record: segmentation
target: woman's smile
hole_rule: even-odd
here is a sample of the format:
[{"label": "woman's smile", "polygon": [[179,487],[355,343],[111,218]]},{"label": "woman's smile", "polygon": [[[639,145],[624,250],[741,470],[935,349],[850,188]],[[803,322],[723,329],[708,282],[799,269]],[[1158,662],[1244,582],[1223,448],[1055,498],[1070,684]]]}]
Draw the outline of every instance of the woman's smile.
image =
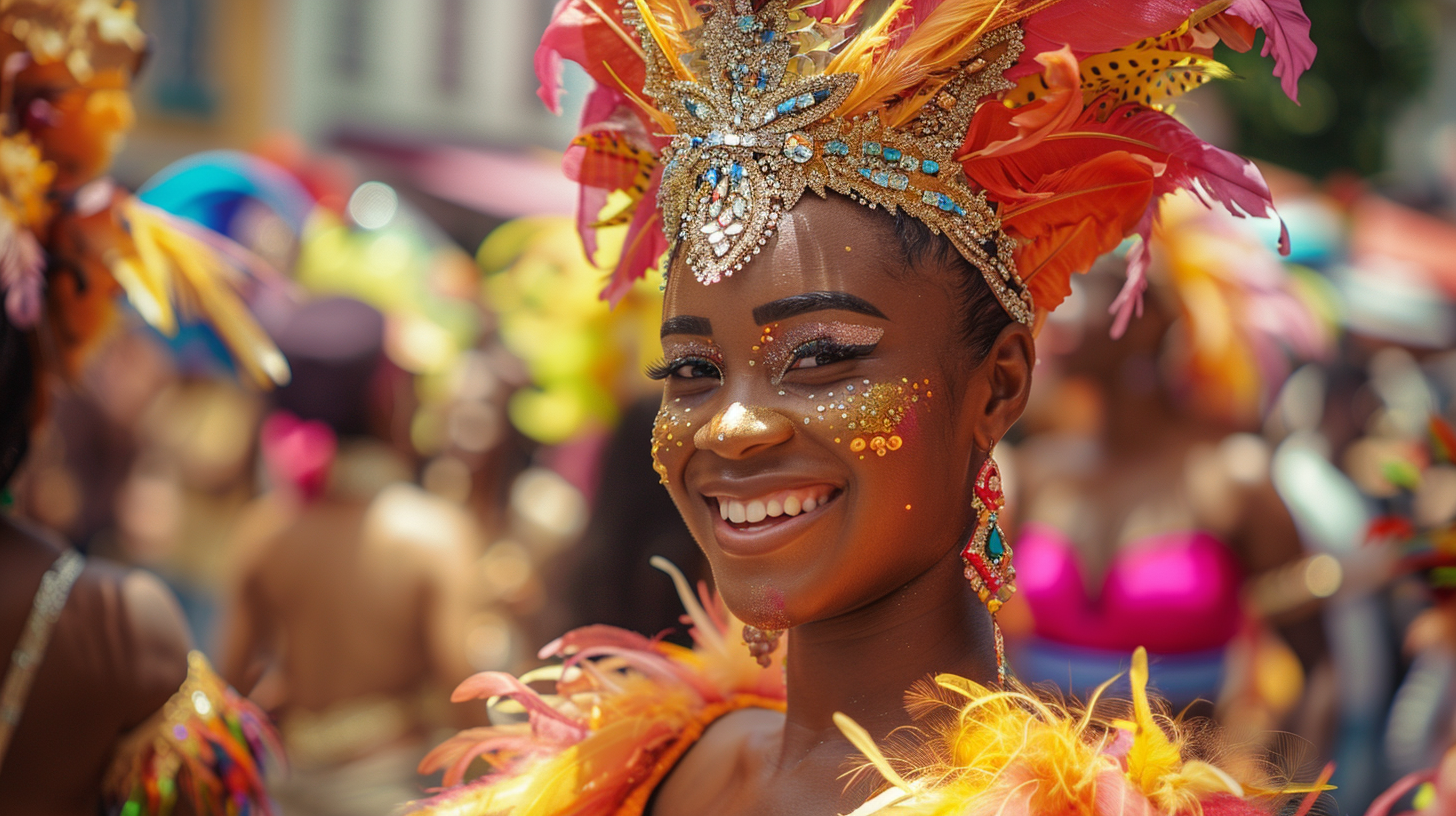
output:
[{"label": "woman's smile", "polygon": [[829,512],[843,493],[843,489],[827,484],[815,484],[802,487],[781,489],[736,496],[710,491],[703,494],[708,507],[720,515],[713,529],[717,544],[726,554],[744,556],[763,554],[778,549],[804,537]]}]

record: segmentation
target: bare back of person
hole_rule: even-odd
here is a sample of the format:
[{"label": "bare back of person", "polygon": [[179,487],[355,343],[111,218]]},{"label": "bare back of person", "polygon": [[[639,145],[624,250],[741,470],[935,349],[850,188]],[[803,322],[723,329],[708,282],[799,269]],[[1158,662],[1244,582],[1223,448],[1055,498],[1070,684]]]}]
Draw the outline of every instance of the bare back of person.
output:
[{"label": "bare back of person", "polygon": [[326,499],[295,508],[285,527],[246,555],[241,568],[237,604],[225,642],[224,673],[236,683],[260,657],[270,657],[282,687],[276,700],[261,688],[255,696],[280,712],[287,735],[290,720],[389,703],[411,721],[392,723],[399,737],[421,737],[424,724],[412,705],[424,691],[457,682],[469,673],[459,643],[447,652],[436,645],[463,639],[463,599],[474,538],[473,527],[459,508],[405,484],[387,487],[374,500]]},{"label": "bare back of person", "polygon": [[[0,770],[0,813],[33,816],[95,816],[101,806],[103,781],[120,739],[156,713],[182,684],[187,675],[190,638],[180,609],[166,587],[149,574],[90,560],[78,578],[58,620]],[[65,543],[0,516],[0,645],[7,660],[19,640],[43,576],[65,549]]]}]

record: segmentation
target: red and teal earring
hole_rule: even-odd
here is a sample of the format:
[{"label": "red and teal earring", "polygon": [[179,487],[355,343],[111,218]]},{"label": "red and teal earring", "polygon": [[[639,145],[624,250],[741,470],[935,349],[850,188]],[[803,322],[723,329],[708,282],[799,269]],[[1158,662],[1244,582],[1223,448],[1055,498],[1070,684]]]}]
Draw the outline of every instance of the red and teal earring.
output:
[{"label": "red and teal earring", "polygon": [[999,515],[1005,506],[1001,474],[993,456],[989,452],[973,484],[973,506],[977,513],[977,525],[962,553],[966,577],[992,616],[999,682],[1006,680],[1006,666],[1003,636],[995,615],[1014,592],[1015,569],[1012,565],[1012,549],[999,523]]}]

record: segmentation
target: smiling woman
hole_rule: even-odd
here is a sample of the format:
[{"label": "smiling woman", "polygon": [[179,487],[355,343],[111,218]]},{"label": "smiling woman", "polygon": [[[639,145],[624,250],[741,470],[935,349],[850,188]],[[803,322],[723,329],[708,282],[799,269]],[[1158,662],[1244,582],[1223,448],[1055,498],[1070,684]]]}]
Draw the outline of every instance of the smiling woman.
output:
[{"label": "smiling woman", "polygon": [[[1246,44],[1267,20],[1275,42],[1307,45],[1307,25],[1296,1],[1104,0],[703,0],[562,0],[537,56],[548,104],[555,105],[555,70],[563,57],[579,62],[598,82],[566,168],[583,185],[581,223],[589,249],[597,227],[626,224],[628,235],[606,296],[613,297],[651,266],[666,266],[661,362],[648,371],[665,389],[652,441],[653,465],[711,564],[721,598],[694,595],[669,564],[694,624],[694,651],[599,626],[573,632],[542,650],[564,663],[527,679],[557,681],[549,697],[504,674],[480,674],[456,691],[456,699],[506,696],[526,707],[527,721],[465,733],[439,747],[421,768],[459,786],[477,757],[490,763],[486,775],[419,806],[437,814],[1099,814],[1268,814],[1295,788],[1273,790],[1193,757],[1190,726],[1153,712],[1142,650],[1132,660],[1133,699],[1115,719],[1042,701],[1009,681],[994,616],[1013,589],[1012,549],[997,520],[1005,504],[992,450],[1024,410],[1035,364],[1034,330],[1069,291],[1068,279],[1130,235],[1147,236],[1164,195],[1190,187],[1238,214],[1273,215],[1267,189],[1250,163],[1205,144],[1161,109],[1162,102],[1225,72],[1209,55],[1219,38]],[[1137,309],[1148,254],[1138,243],[1118,305],[1121,326]],[[1275,70],[1293,81],[1303,66],[1280,45]],[[636,207],[604,209],[610,192]]]}]

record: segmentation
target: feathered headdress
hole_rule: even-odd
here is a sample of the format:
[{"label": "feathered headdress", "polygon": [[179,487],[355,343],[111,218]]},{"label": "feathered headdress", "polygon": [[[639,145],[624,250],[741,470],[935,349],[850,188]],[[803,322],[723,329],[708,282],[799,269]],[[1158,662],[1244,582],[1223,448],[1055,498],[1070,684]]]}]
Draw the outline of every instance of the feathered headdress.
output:
[{"label": "feathered headdress", "polygon": [[[1260,29],[1289,95],[1315,53],[1298,0],[892,0],[887,3],[837,0],[562,0],[537,52],[536,65],[547,107],[557,110],[560,60],[577,61],[596,82],[564,169],[582,188],[577,224],[589,254],[596,253],[595,229],[628,224],[628,237],[603,296],[614,299],[677,245],[698,279],[708,284],[739,270],[772,235],[776,221],[808,188],[821,195],[830,188],[871,206],[904,211],[946,236],[978,268],[1013,318],[1029,324],[1065,299],[1069,278],[1130,235],[1142,235],[1118,309],[1122,326],[1138,305],[1148,261],[1146,246],[1161,198],[1183,188],[1238,215],[1273,216],[1269,190],[1251,162],[1203,142],[1162,108],[1166,101],[1228,71],[1210,57],[1217,41],[1247,50]],[[659,207],[637,206],[655,196]]]},{"label": "feathered headdress", "polygon": [[46,358],[70,376],[113,319],[116,295],[122,291],[145,320],[164,334],[175,334],[180,315],[204,318],[229,346],[239,367],[261,386],[288,381],[287,362],[251,316],[234,288],[258,261],[218,235],[150,207],[103,177],[134,118],[128,88],[146,48],[146,37],[136,25],[134,3],[117,0],[0,0],[0,229],[0,302],[10,323],[22,331],[39,330]]}]

